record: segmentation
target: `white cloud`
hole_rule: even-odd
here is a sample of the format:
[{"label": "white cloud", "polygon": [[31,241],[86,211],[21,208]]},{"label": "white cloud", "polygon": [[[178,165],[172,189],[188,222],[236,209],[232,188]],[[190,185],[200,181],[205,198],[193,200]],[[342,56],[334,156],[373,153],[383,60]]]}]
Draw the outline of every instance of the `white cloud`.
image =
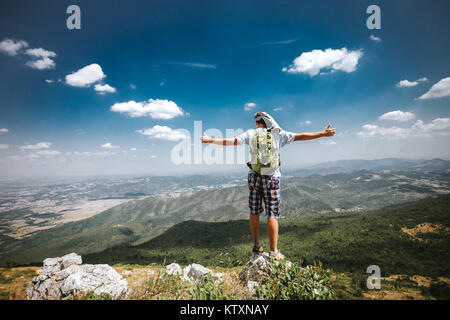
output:
[{"label": "white cloud", "polygon": [[36,58],[36,60],[27,62],[26,65],[32,68],[40,70],[50,69],[55,67],[55,62],[50,58],[56,57],[56,53],[55,52],[46,50],[42,48],[35,48],[31,49],[26,49],[26,54],[32,57]]},{"label": "white cloud", "polygon": [[137,132],[150,138],[165,140],[172,141],[176,141],[186,139],[189,137],[186,134],[179,130],[175,130],[170,128],[166,126],[155,125],[154,127],[142,130],[137,130]]},{"label": "white cloud", "polygon": [[116,89],[108,84],[103,84],[105,85],[100,84],[96,84],[94,88],[95,90],[101,94],[110,93],[115,93],[116,91]]},{"label": "white cloud", "polygon": [[52,143],[48,142],[39,142],[39,143],[32,145],[25,145],[20,147],[21,150],[32,150],[49,149],[52,145]]},{"label": "white cloud", "polygon": [[136,90],[136,85],[134,84],[130,84],[130,88],[134,90],[135,88]]},{"label": "white cloud", "polygon": [[116,149],[121,147],[114,145],[113,145],[109,142],[107,143],[106,143],[100,146],[103,148],[110,149]]},{"label": "white cloud", "polygon": [[388,128],[370,124],[365,124],[362,128],[363,130],[357,133],[357,135],[365,138],[369,138],[376,137],[390,139],[397,139],[422,137],[443,136],[450,135],[450,118],[438,118],[427,124],[424,124],[422,120],[418,120],[410,127],[403,128],[394,126]]},{"label": "white cloud", "polygon": [[120,103],[116,103],[111,107],[111,111],[116,112],[123,113],[127,114],[132,117],[141,117],[146,116],[150,117],[154,119],[161,119],[166,120],[171,119],[177,116],[181,116],[184,114],[182,109],[173,101],[157,99],[149,99],[148,101],[140,102],[131,101]]},{"label": "white cloud", "polygon": [[414,113],[408,112],[409,111],[404,112],[400,110],[395,110],[397,111],[393,111],[385,113],[378,118],[381,120],[388,120],[404,122],[414,119],[416,117]]},{"label": "white cloud", "polygon": [[276,107],[274,108],[273,109],[274,112],[282,111],[284,109],[281,107]]},{"label": "white cloud", "polygon": [[34,69],[43,70],[47,69],[51,69],[55,67],[55,62],[51,59],[47,57],[42,57],[44,58],[32,61],[27,62],[26,65]]},{"label": "white cloud", "polygon": [[403,80],[399,81],[396,85],[396,87],[400,88],[407,87],[413,87],[418,85],[420,83],[418,82],[423,82],[429,80],[425,77],[421,77],[423,78],[420,78],[415,81]]},{"label": "white cloud", "polygon": [[256,105],[256,103],[252,102],[247,102],[246,104],[245,102],[244,109],[245,111],[249,111],[253,109]]},{"label": "white cloud", "polygon": [[0,150],[8,149],[9,147],[9,145],[5,144],[0,144]]},{"label": "white cloud", "polygon": [[150,159],[154,159],[158,157],[155,155],[150,155],[149,157]]},{"label": "white cloud", "polygon": [[283,68],[282,71],[290,73],[306,73],[312,76],[318,75],[322,68],[323,69],[334,71],[339,70],[349,73],[355,71],[359,59],[363,54],[361,50],[348,51],[346,48],[338,49],[333,49],[329,48],[325,50],[320,50],[316,49],[309,52],[304,52],[298,57],[294,59],[293,63],[287,68]]},{"label": "white cloud", "polygon": [[450,77],[448,77],[442,79],[431,87],[428,92],[427,92],[418,98],[416,98],[420,100],[429,99],[450,96]]},{"label": "white cloud", "polygon": [[4,133],[8,133],[10,131],[6,128],[1,128],[0,130],[0,134]]},{"label": "white cloud", "polygon": [[379,37],[373,36],[375,35],[370,35],[369,39],[376,42],[380,42],[381,40],[381,38]]},{"label": "white cloud", "polygon": [[405,80],[398,81],[400,82],[395,85],[400,88],[407,87],[412,87],[418,85],[418,81],[415,81],[411,82],[405,79]]},{"label": "white cloud", "polygon": [[46,50],[42,48],[34,48],[32,49],[27,49],[26,52],[27,55],[37,58],[50,57],[56,57],[56,53],[55,52]]},{"label": "white cloud", "polygon": [[53,83],[54,81],[55,80],[47,79],[44,81],[47,83]]},{"label": "white cloud", "polygon": [[102,70],[101,66],[97,64],[91,64],[79,69],[79,70],[68,75],[66,75],[65,80],[68,85],[78,87],[88,87],[92,84],[101,80],[106,77]]},{"label": "white cloud", "polygon": [[307,121],[303,121],[299,123],[301,124],[304,125],[302,124],[310,125],[312,122],[309,120],[305,120]]},{"label": "white cloud", "polygon": [[134,147],[131,148],[129,148],[129,151],[135,151],[138,149]]},{"label": "white cloud", "polygon": [[28,47],[28,43],[22,40],[14,41],[16,40],[9,39],[5,39],[0,42],[0,52],[10,56],[14,56],[18,54],[19,51],[23,48],[24,48]]},{"label": "white cloud", "polygon": [[[46,50],[42,48],[31,48],[33,49],[28,49],[23,53],[35,59],[36,60],[29,61],[25,64],[28,66],[35,69],[41,70],[53,68],[55,67],[55,63],[52,58],[57,56],[55,52]],[[9,39],[4,39],[0,44],[0,51],[10,56],[14,56],[21,52],[22,49],[28,47],[28,43],[22,40],[18,41],[13,40]]]}]

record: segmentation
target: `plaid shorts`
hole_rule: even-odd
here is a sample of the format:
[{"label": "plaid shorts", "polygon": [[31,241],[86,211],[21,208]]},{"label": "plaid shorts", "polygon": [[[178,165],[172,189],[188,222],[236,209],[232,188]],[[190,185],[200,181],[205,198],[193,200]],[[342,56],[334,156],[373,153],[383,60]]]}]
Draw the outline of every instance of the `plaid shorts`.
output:
[{"label": "plaid shorts", "polygon": [[264,175],[260,175],[254,172],[250,172],[248,175],[249,197],[249,202],[250,214],[254,215],[258,215],[264,211],[262,204],[263,199],[268,218],[278,219],[280,214],[281,208],[280,185],[280,177]]}]

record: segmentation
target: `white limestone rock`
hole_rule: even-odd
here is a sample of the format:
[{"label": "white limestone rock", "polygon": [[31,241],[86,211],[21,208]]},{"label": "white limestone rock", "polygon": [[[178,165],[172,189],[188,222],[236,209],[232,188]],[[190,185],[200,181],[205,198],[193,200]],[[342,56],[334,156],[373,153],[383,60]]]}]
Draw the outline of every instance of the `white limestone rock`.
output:
[{"label": "white limestone rock", "polygon": [[97,295],[102,293],[106,293],[110,295],[112,299],[117,299],[124,295],[128,289],[128,284],[126,280],[112,268],[106,264],[90,265],[92,264],[81,265],[82,260],[80,256],[74,253],[61,257],[44,259],[43,267],[43,273],[33,278],[29,283],[27,289],[27,297],[29,300],[68,299],[76,295],[83,295],[92,292]]}]

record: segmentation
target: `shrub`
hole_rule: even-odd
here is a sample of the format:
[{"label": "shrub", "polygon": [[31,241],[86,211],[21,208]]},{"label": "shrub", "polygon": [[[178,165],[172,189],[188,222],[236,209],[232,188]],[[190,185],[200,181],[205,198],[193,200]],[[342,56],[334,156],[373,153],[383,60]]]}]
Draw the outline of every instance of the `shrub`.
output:
[{"label": "shrub", "polygon": [[215,282],[212,278],[211,274],[209,273],[204,275],[201,282],[194,287],[190,289],[191,299],[194,300],[226,300],[232,298],[227,294],[225,293],[224,286],[223,282]]},{"label": "shrub", "polygon": [[145,282],[145,289],[142,295],[142,299],[156,299],[160,300],[173,299],[185,299],[188,293],[187,289],[189,284],[182,280],[181,276],[176,274],[172,275],[164,273],[162,271],[155,277]]},{"label": "shrub", "polygon": [[0,300],[9,300],[10,298],[10,293],[8,292],[0,291]]},{"label": "shrub", "polygon": [[6,267],[9,268],[11,268],[19,266],[19,264],[14,260],[8,260],[6,263]]},{"label": "shrub", "polygon": [[3,284],[11,283],[13,280],[13,278],[11,277],[5,277],[1,272],[0,275],[0,283]]},{"label": "shrub", "polygon": [[263,278],[261,282],[256,288],[255,295],[260,298],[274,300],[321,300],[332,299],[334,292],[330,281],[331,271],[328,269],[323,269],[321,263],[307,266],[303,268],[298,264],[293,263],[289,264],[284,260],[280,262],[272,261],[269,265],[269,275]]}]

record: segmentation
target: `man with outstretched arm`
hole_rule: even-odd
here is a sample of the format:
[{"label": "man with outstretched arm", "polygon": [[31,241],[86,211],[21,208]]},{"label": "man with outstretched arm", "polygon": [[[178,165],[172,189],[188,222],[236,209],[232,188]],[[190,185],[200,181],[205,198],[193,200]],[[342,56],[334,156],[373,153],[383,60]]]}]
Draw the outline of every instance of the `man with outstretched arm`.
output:
[{"label": "man with outstretched arm", "polygon": [[282,259],[283,255],[278,250],[277,244],[278,238],[278,220],[281,210],[280,185],[280,180],[281,174],[279,169],[280,163],[280,149],[287,144],[297,141],[311,140],[323,137],[330,137],[335,134],[335,130],[329,123],[323,131],[308,133],[293,133],[282,130],[273,118],[268,114],[264,112],[258,112],[254,114],[256,129],[251,129],[234,138],[220,138],[216,139],[205,136],[200,138],[203,143],[210,143],[227,146],[235,146],[245,144],[249,145],[251,161],[247,164],[250,169],[248,176],[250,219],[250,227],[254,244],[252,252],[256,254],[261,254],[263,250],[259,240],[259,216],[264,210],[261,202],[264,201],[265,209],[268,216],[267,229],[270,246],[270,256],[278,260]]}]

